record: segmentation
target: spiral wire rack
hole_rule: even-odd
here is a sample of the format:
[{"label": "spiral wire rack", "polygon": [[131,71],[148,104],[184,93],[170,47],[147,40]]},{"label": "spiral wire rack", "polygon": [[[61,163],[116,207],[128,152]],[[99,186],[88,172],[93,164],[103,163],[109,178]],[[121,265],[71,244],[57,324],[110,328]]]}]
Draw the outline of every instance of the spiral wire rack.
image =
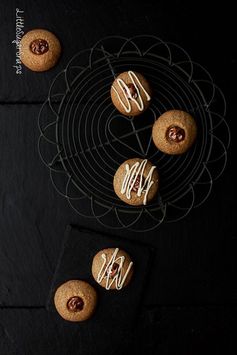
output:
[{"label": "spiral wire rack", "polygon": [[[136,231],[148,231],[154,229],[163,222],[175,222],[185,217],[193,207],[199,206],[209,197],[212,187],[213,181],[219,177],[224,170],[227,160],[227,150],[230,143],[230,132],[225,119],[226,111],[226,103],[223,93],[214,83],[209,73],[199,64],[193,62],[185,50],[175,44],[165,42],[155,36],[142,35],[131,38],[113,36],[102,39],[91,48],[77,53],[70,61],[65,69],[57,75],[50,87],[48,96],[39,113],[39,124],[40,134],[38,146],[41,159],[49,169],[52,182],[57,191],[66,198],[74,210],[82,216],[97,219],[101,224],[117,229],[127,228]],[[158,167],[161,182],[158,196],[149,205],[138,207],[129,206],[118,199],[113,188],[113,176],[118,167],[126,160],[133,157],[146,158]],[[182,109],[194,116],[198,127],[198,136],[195,144],[187,153],[177,156],[173,156],[162,153],[153,144],[151,135],[152,125],[161,114],[169,109]],[[126,117],[120,114],[113,105],[110,96],[111,85],[117,74],[129,70],[141,72],[151,84],[153,92],[151,105],[145,113],[137,117]]]}]

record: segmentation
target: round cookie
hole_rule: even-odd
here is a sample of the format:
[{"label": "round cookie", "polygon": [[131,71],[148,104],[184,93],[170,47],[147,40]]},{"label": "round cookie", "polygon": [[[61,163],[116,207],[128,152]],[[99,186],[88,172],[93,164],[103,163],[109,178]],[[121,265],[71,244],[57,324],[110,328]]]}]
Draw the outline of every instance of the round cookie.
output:
[{"label": "round cookie", "polygon": [[114,81],[111,87],[111,98],[114,105],[118,110],[118,111],[124,115],[131,116],[136,116],[142,114],[148,107],[150,103],[151,97],[151,89],[149,84],[142,74],[135,72],[131,71],[127,71],[120,74]]},{"label": "round cookie", "polygon": [[156,195],[158,190],[159,184],[159,178],[157,170],[155,166],[153,166],[147,159],[134,158],[126,161],[118,168],[114,176],[113,184],[115,192],[120,199],[126,203],[134,206],[145,205],[151,201]]},{"label": "round cookie", "polygon": [[54,300],[55,305],[56,309],[62,318],[69,321],[74,322],[78,322],[83,321],[91,317],[95,309],[97,301],[97,296],[96,292],[93,287],[86,282],[79,280],[70,280],[59,286],[55,293]]},{"label": "round cookie", "polygon": [[43,29],[36,29],[28,32],[22,37],[20,44],[20,57],[23,64],[31,70],[40,72],[49,70],[51,68],[56,64],[60,56],[61,52],[61,46],[59,41],[55,35],[48,31]]},{"label": "round cookie", "polygon": [[197,128],[196,123],[194,119],[189,113],[179,110],[171,110],[162,114],[156,121],[153,126],[152,133],[153,142],[159,150],[165,153],[173,155],[177,154],[181,154],[187,151],[195,141],[197,133]]},{"label": "round cookie", "polygon": [[133,273],[133,263],[129,255],[125,251],[118,248],[108,248],[100,251],[94,256],[92,264],[92,274],[96,282],[108,290],[111,289],[121,290],[121,289],[129,284],[131,280]]}]

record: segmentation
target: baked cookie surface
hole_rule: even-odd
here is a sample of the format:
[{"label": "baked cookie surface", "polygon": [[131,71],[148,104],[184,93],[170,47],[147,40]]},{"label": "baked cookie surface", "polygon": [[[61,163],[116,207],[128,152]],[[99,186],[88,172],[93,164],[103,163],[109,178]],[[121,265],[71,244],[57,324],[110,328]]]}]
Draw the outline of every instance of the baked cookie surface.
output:
[{"label": "baked cookie surface", "polygon": [[126,203],[134,206],[145,205],[151,201],[156,195],[158,190],[159,184],[159,178],[157,169],[147,159],[134,158],[126,161],[118,168],[114,176],[113,184],[115,192],[120,199]]},{"label": "baked cookie surface", "polygon": [[197,132],[197,128],[196,123],[193,117],[188,113],[184,111],[180,110],[171,110],[162,114],[156,121],[153,126],[152,131],[152,135],[153,141],[157,148],[164,153],[173,155],[180,154],[184,153],[191,147],[194,142],[196,138]]},{"label": "baked cookie surface", "polygon": [[120,74],[118,76],[114,81],[111,88],[111,98],[114,105],[118,110],[121,113],[128,116],[136,116],[142,114],[148,107],[150,103],[151,97],[151,90],[150,86],[148,82],[143,75],[137,72],[128,71]]},{"label": "baked cookie surface", "polygon": [[52,33],[46,30],[42,29],[35,29],[26,33],[22,38],[20,44],[20,57],[23,64],[31,70],[40,72],[49,70],[51,68],[56,65],[61,53],[61,46],[59,41],[56,36]]},{"label": "baked cookie surface", "polygon": [[92,286],[86,282],[81,280],[71,280],[66,282],[59,286],[55,293],[54,299],[54,303],[57,311],[63,319],[73,322],[78,322],[86,320],[91,317],[94,312],[96,306],[97,300],[97,296],[96,292]]},{"label": "baked cookie surface", "polygon": [[129,255],[125,251],[118,248],[108,248],[100,251],[94,256],[92,264],[92,274],[96,282],[108,290],[111,289],[121,290],[121,289],[129,284],[131,280],[133,273],[133,263]]}]

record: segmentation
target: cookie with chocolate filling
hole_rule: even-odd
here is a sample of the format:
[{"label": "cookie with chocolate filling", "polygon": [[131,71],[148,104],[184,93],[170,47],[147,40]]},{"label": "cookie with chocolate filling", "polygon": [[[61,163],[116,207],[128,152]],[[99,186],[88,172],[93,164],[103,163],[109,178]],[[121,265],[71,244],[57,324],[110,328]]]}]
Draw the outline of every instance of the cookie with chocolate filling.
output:
[{"label": "cookie with chocolate filling", "polygon": [[57,311],[63,319],[73,322],[78,322],[86,320],[91,317],[94,312],[96,306],[97,300],[97,296],[96,292],[93,287],[84,281],[78,280],[70,280],[59,286],[55,293],[54,299],[54,303]]},{"label": "cookie with chocolate filling", "polygon": [[52,33],[46,30],[42,29],[36,29],[28,32],[22,37],[20,44],[20,57],[23,64],[31,70],[40,72],[49,70],[51,68],[56,65],[61,53],[61,46],[59,41],[56,36]]},{"label": "cookie with chocolate filling", "polygon": [[157,193],[159,184],[159,179],[158,172],[156,166],[153,166],[152,163],[145,159],[135,158],[126,161],[118,168],[114,176],[113,184],[115,192],[120,199],[126,203],[134,206],[145,205],[155,198]]},{"label": "cookie with chocolate filling", "polygon": [[128,71],[120,74],[114,81],[111,88],[111,98],[114,105],[118,110],[121,113],[127,116],[136,116],[142,114],[149,106],[151,98],[151,90],[150,86],[148,82],[143,75],[137,72]]},{"label": "cookie with chocolate filling", "polygon": [[100,251],[94,256],[92,264],[92,274],[96,282],[108,290],[112,289],[115,290],[120,290],[129,284],[131,280],[133,273],[133,263],[129,255],[125,251],[118,248],[108,248]]},{"label": "cookie with chocolate filling", "polygon": [[191,147],[194,142],[196,138],[197,132],[197,128],[196,123],[193,117],[188,113],[181,110],[171,110],[162,114],[156,121],[153,126],[152,133],[153,142],[159,150],[167,154],[175,155],[184,153]]}]

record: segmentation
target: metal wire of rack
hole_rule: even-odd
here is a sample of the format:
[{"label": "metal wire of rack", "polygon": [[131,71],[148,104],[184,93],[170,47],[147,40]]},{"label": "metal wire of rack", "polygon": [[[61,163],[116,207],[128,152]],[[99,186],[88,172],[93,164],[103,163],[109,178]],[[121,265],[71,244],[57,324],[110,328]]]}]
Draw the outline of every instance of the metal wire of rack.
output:
[{"label": "metal wire of rack", "polygon": [[[40,135],[38,145],[40,157],[49,169],[52,182],[57,191],[66,198],[74,210],[82,216],[97,219],[101,224],[117,229],[128,228],[135,231],[150,231],[164,222],[173,222],[184,218],[193,207],[200,206],[210,195],[213,181],[219,177],[225,168],[227,160],[227,150],[230,143],[230,131],[225,119],[226,111],[226,103],[223,93],[214,83],[209,73],[199,64],[193,62],[185,50],[175,44],[165,42],[155,36],[143,35],[130,38],[115,36],[108,37],[99,41],[91,48],[77,53],[70,61],[65,69],[57,75],[50,87],[48,96],[39,113],[39,123]],[[159,195],[150,205],[138,207],[128,206],[118,199],[113,190],[113,176],[119,165],[125,160],[134,157],[147,158],[157,166],[161,180]],[[178,156],[169,156],[157,150],[151,140],[151,127],[159,115],[172,108],[186,110],[195,117],[198,128],[198,138],[194,146],[185,154]],[[134,70],[142,73],[152,85],[153,90],[152,103],[145,113],[137,117],[126,117],[118,113],[111,101],[110,90],[112,83],[117,74],[128,70]]]}]

